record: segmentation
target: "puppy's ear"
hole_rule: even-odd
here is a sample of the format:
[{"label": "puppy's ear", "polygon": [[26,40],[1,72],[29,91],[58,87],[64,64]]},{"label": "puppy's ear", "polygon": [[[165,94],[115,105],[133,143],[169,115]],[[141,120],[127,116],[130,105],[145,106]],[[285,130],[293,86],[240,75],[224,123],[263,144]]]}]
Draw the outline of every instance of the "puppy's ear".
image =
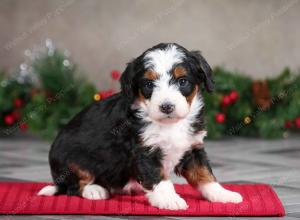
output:
[{"label": "puppy's ear", "polygon": [[212,92],[214,89],[214,82],[212,76],[212,70],[208,63],[207,62],[201,54],[200,51],[190,51],[191,56],[193,60],[196,64],[196,67],[200,77],[201,77],[201,81],[203,81],[206,89],[208,92]]},{"label": "puppy's ear", "polygon": [[122,74],[120,80],[121,87],[121,91],[123,95],[131,100],[134,98],[134,94],[133,81],[135,74],[135,65],[133,60],[132,62],[128,63],[126,68],[124,72]]}]

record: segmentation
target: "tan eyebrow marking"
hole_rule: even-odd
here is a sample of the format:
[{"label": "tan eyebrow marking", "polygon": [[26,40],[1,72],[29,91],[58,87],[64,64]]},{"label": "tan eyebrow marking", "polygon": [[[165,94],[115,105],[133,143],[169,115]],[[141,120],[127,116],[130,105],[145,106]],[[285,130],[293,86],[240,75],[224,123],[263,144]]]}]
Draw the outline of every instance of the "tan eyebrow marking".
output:
[{"label": "tan eyebrow marking", "polygon": [[175,68],[172,73],[175,78],[179,78],[187,75],[186,69],[184,67],[180,66],[179,66]]},{"label": "tan eyebrow marking", "polygon": [[144,73],[144,77],[147,79],[151,80],[155,80],[159,78],[159,75],[155,72],[152,70],[148,70]]}]

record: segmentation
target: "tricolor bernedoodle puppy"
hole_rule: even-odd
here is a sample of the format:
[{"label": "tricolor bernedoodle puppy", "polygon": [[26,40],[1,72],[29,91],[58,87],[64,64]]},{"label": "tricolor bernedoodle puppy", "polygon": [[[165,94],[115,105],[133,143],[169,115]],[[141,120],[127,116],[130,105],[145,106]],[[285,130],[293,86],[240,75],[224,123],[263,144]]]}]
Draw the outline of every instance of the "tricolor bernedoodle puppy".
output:
[{"label": "tricolor bernedoodle puppy", "polygon": [[161,43],[149,49],[128,64],[120,79],[121,85],[121,92],[99,102],[95,102],[86,108],[73,118],[58,135],[51,148],[49,155],[49,159],[54,186],[46,186],[38,194],[48,196],[58,194],[77,195],[87,199],[97,200],[106,199],[113,193],[130,193],[144,191],[151,205],[163,209],[177,210],[189,208],[187,204],[175,191],[170,178],[170,173],[174,171],[178,175],[182,176],[208,200],[214,202],[229,202],[238,203],[242,201],[241,194],[224,189],[216,180],[213,174],[203,147],[203,139],[206,135],[204,124],[204,105],[202,94],[204,89],[210,93],[213,89],[212,69],[198,51],[189,51],[180,45],[172,43]]}]

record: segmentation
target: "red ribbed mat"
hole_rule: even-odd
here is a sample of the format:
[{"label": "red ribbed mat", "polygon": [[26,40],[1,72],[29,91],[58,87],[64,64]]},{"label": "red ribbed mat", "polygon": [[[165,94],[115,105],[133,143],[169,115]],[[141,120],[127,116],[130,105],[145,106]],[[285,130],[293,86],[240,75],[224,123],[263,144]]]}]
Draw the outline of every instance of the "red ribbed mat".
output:
[{"label": "red ribbed mat", "polygon": [[286,213],[279,199],[276,194],[269,185],[261,184],[224,184],[223,186],[227,189],[241,193],[244,199],[242,203],[238,204],[226,203],[228,204],[218,203],[212,203],[202,199],[198,192],[188,185],[175,185],[177,192],[187,201],[189,208],[183,211],[177,211],[163,210],[150,206],[143,195],[132,196],[124,195],[115,195],[108,200],[93,201],[74,196],[55,196],[47,197],[36,196],[37,192],[47,183],[34,183],[2,182],[0,185],[0,214],[35,214],[39,215],[44,214],[83,214],[122,215],[159,215],[182,216],[282,216]]}]

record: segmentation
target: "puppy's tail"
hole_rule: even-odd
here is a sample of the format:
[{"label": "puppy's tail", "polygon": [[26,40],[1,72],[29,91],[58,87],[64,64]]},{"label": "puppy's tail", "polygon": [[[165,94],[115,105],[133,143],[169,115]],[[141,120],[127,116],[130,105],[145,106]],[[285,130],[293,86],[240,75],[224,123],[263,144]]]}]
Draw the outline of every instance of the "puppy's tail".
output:
[{"label": "puppy's tail", "polygon": [[52,196],[56,194],[56,192],[57,194],[59,190],[58,186],[53,185],[49,185],[44,187],[36,194],[39,196]]}]

